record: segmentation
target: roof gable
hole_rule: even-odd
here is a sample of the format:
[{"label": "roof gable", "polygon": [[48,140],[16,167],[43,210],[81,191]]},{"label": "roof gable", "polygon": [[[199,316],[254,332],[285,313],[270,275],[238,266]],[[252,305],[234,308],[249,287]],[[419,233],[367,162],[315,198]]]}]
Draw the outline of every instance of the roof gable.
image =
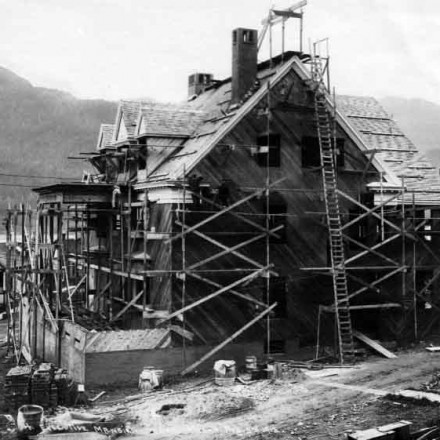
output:
[{"label": "roof gable", "polygon": [[120,101],[118,108],[113,139],[113,142],[120,142],[126,140],[131,137],[135,136],[136,127],[140,111],[142,105],[142,101]]}]

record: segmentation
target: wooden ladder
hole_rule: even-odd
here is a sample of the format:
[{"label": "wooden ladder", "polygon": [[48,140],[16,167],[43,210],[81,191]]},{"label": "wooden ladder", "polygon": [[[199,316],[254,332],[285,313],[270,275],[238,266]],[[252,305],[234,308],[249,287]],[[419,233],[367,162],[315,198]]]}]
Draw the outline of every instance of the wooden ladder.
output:
[{"label": "wooden ladder", "polygon": [[341,363],[353,362],[355,357],[351,318],[350,314],[343,239],[337,189],[334,151],[332,139],[332,132],[330,122],[330,117],[327,107],[327,99],[326,92],[321,83],[322,79],[320,60],[312,63],[312,76],[314,80],[316,89],[314,94],[315,114],[319,141],[323,182],[329,238],[334,296],[334,311],[338,334],[339,355]]}]

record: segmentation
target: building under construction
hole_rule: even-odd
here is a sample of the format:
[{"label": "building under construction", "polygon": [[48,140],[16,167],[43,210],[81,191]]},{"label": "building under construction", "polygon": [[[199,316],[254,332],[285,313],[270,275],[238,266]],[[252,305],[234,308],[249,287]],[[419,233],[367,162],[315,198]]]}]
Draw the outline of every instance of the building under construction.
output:
[{"label": "building under construction", "polygon": [[258,63],[258,52],[264,37],[277,22],[283,25],[289,18],[302,22],[302,12],[272,10],[260,35],[253,29],[237,29],[232,32],[232,77],[220,81],[205,72],[189,76],[188,101],[180,106],[137,101],[121,101],[114,124],[102,124],[96,149],[83,155],[97,171],[79,182],[58,184],[35,189],[40,198],[36,210],[22,206],[10,210],[6,222],[8,250],[6,258],[6,287],[9,316],[9,339],[17,359],[44,359],[68,369],[77,381],[89,384],[134,381],[144,365],[154,365],[173,373],[194,371],[220,358],[243,358],[247,355],[293,356],[301,346],[330,347],[342,363],[354,360],[354,337],[365,334],[377,339],[415,340],[433,330],[440,317],[438,305],[440,184],[440,175],[374,99],[363,97],[335,96],[329,87],[329,58],[316,43],[308,55],[301,47]]}]

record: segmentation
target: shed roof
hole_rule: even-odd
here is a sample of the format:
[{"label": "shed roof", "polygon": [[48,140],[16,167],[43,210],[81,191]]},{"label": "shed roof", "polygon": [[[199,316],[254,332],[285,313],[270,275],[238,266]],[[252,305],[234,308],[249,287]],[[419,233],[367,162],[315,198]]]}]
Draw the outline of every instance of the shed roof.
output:
[{"label": "shed roof", "polygon": [[171,340],[170,331],[165,328],[154,328],[156,329],[134,330],[108,331],[98,332],[94,334],[90,333],[88,342],[86,348],[86,353],[91,353],[136,350],[147,350],[160,348],[164,348],[170,344]]}]

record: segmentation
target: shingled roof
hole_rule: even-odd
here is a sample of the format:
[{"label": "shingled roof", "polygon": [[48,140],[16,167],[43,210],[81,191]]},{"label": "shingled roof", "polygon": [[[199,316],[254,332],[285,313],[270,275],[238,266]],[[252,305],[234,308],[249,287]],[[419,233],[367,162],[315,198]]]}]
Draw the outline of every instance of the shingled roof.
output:
[{"label": "shingled roof", "polygon": [[[376,150],[375,156],[378,161],[385,163],[387,167],[409,192],[414,192],[416,204],[431,204],[440,202],[440,178],[438,170],[423,153],[420,153],[416,147],[374,97],[337,96],[337,108],[344,113],[351,125],[359,134],[370,150]],[[412,202],[412,194],[407,194],[406,201]]]},{"label": "shingled roof", "polygon": [[97,149],[103,149],[109,147],[112,143],[115,126],[114,124],[101,124],[99,133]]},{"label": "shingled roof", "polygon": [[142,105],[137,124],[136,132],[138,136],[149,135],[161,136],[165,137],[172,136],[190,137],[194,132],[198,125],[202,122],[206,115],[203,111],[195,109],[187,105],[150,103]]}]

